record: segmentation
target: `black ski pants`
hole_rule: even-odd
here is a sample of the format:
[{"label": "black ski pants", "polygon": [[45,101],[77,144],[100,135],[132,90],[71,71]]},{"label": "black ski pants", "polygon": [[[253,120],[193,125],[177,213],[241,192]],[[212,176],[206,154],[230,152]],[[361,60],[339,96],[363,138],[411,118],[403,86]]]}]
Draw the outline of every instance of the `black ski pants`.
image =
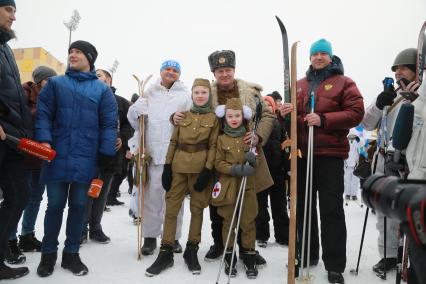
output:
[{"label": "black ski pants", "polygon": [[[317,193],[318,195],[321,226],[321,232],[322,258],[327,271],[342,272],[345,270],[346,260],[346,247],[347,235],[343,205],[344,179],[344,163],[342,158],[326,157],[313,157],[313,180],[311,237],[310,260],[319,260],[319,239],[317,209]],[[297,228],[299,257],[301,261],[301,244],[303,228],[303,219],[305,204],[305,194],[306,172],[307,162],[306,158],[298,159],[297,217]],[[305,248],[305,263],[307,250]],[[307,234],[306,232],[306,245],[307,243]]]},{"label": "black ski pants", "polygon": [[128,159],[127,159],[123,157],[123,161],[121,171],[113,175],[112,181],[109,192],[108,196],[108,200],[112,200],[116,198],[119,191],[120,186],[125,178],[127,177],[128,173],[127,169],[128,167]]},{"label": "black ski pants", "polygon": [[0,261],[4,261],[4,253],[7,248],[8,250],[8,240],[10,235],[17,225],[24,209],[26,207],[29,197],[28,177],[24,167],[24,161],[23,156],[5,144],[5,142],[0,141],[0,187],[3,192],[3,200],[0,206]]},{"label": "black ski pants", "polygon": [[222,229],[223,223],[223,219],[217,212],[217,207],[214,206],[209,204],[209,209],[211,224],[212,234],[213,240],[215,245],[223,246]]},{"label": "black ski pants", "polygon": [[100,178],[103,182],[103,185],[100,194],[97,198],[88,197],[86,202],[84,218],[83,230],[83,234],[86,234],[90,228],[90,232],[102,231],[102,227],[101,222],[106,204],[112,181],[113,175],[109,173],[102,173],[101,171]]},{"label": "black ski pants", "polygon": [[256,240],[267,241],[270,236],[270,230],[269,226],[270,216],[268,210],[268,198],[270,202],[274,229],[274,237],[277,242],[281,242],[288,243],[288,234],[289,220],[287,210],[287,200],[284,175],[280,170],[276,172],[271,172],[274,183],[274,185],[267,189],[258,193],[257,194],[258,205],[259,211],[256,220]]}]

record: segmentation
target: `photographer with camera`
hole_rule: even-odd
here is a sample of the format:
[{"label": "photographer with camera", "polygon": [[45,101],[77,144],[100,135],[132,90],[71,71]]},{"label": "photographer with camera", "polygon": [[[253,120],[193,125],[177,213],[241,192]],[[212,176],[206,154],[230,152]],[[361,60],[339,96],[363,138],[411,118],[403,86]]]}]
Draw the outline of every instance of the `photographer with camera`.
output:
[{"label": "photographer with camera", "polygon": [[[377,97],[376,101],[368,107],[361,123],[366,130],[370,130],[379,129],[378,146],[372,162],[372,169],[373,173],[387,176],[392,175],[402,177],[407,174],[404,164],[404,159],[400,159],[400,163],[395,163],[393,158],[392,135],[398,113],[405,99],[400,94],[401,91],[412,91],[418,88],[418,84],[414,82],[415,76],[417,51],[414,47],[403,50],[397,55],[391,68],[395,74],[395,78],[401,89],[397,92],[392,85],[386,85],[384,80],[384,89]],[[377,211],[377,220],[376,227],[379,232],[378,244],[379,252],[381,259],[373,268],[376,273],[382,274],[386,271],[395,269],[397,264],[398,236],[398,222],[394,220],[390,219],[386,221],[387,225],[385,227],[385,215]],[[386,259],[385,256],[385,235],[386,237]]]}]

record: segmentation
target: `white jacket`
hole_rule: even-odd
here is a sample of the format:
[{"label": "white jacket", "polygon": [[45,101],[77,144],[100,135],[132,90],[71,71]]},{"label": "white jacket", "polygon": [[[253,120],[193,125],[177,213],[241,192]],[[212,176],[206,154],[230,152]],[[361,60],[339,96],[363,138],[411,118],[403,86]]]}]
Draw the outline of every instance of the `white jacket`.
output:
[{"label": "white jacket", "polygon": [[359,158],[359,150],[362,145],[361,139],[359,143],[356,139],[348,139],[350,148],[348,155],[348,158],[344,161],[345,167],[355,167],[358,162]]},{"label": "white jacket", "polygon": [[[361,125],[367,130],[370,131],[381,127],[381,123],[383,111],[378,108],[375,101],[366,109]],[[388,147],[393,145],[390,144],[393,130],[398,113],[402,104],[401,100],[387,115],[386,122],[387,131],[387,135],[385,140],[382,133],[380,140],[380,147],[383,147],[385,142]],[[384,157],[378,154],[377,150],[374,157],[377,158],[376,170],[375,173],[378,174],[384,174]],[[399,99],[400,95],[398,94],[394,101]],[[372,165],[376,164],[373,160]]]},{"label": "white jacket", "polygon": [[406,150],[406,158],[410,173],[409,172],[408,178],[413,179],[426,179],[426,111],[426,84],[424,77],[423,83],[420,87],[418,92],[419,96],[413,103],[415,112],[413,126],[413,132],[408,146]]},{"label": "white jacket", "polygon": [[[176,81],[170,89],[166,89],[161,83],[160,77],[156,82],[148,86],[145,92],[146,97],[148,101],[148,109],[146,123],[145,138],[146,148],[152,158],[152,162],[156,165],[164,164],[170,140],[174,127],[170,120],[171,115],[177,111],[181,112],[189,110],[192,104],[191,94],[187,87],[180,80]],[[135,130],[139,130],[138,114],[142,112],[135,109],[139,106],[135,102],[129,109],[127,117],[130,123]]]}]

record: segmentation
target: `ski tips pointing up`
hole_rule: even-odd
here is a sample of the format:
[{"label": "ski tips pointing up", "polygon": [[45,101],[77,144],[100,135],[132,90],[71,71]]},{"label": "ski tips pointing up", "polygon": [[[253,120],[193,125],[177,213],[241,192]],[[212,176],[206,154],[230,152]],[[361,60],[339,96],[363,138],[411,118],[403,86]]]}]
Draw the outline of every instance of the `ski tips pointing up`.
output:
[{"label": "ski tips pointing up", "polygon": [[275,16],[282,32],[286,33],[286,29],[283,23],[278,16]]}]

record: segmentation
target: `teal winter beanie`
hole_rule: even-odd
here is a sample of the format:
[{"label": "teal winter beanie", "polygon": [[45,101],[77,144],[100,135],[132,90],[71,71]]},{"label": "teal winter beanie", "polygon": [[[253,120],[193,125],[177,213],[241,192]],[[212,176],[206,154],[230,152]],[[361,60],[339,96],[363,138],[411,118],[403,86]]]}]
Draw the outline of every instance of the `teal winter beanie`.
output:
[{"label": "teal winter beanie", "polygon": [[316,53],[320,52],[324,52],[327,53],[331,59],[333,55],[332,51],[332,47],[330,42],[324,39],[320,39],[312,44],[310,50],[310,56],[311,56]]}]

